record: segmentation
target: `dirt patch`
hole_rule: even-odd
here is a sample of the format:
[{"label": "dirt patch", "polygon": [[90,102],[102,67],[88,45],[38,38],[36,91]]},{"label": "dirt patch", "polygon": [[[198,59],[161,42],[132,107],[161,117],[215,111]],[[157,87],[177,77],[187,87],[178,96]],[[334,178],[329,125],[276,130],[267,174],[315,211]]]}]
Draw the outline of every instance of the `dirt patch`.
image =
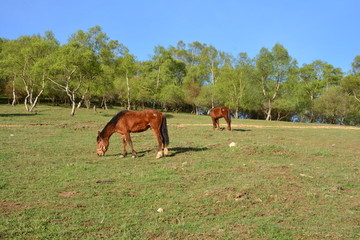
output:
[{"label": "dirt patch", "polygon": [[[237,128],[283,128],[304,129],[335,129],[356,130],[360,130],[360,127],[346,126],[333,125],[325,126],[295,126],[273,125],[275,126],[267,125],[255,125],[237,124],[233,124],[230,126]],[[0,127],[13,128],[27,127],[48,126],[59,126],[63,128],[67,128],[67,124],[63,125],[43,124],[26,124],[22,125],[18,124],[10,125],[11,124],[6,124],[4,125],[0,125]],[[214,125],[210,124],[167,124],[170,126],[175,126],[181,128],[189,126],[207,126],[211,127]],[[90,126],[70,126],[76,130],[89,128],[93,128]],[[220,126],[224,127],[228,126],[225,124],[220,124]]]},{"label": "dirt patch", "polygon": [[7,201],[3,201],[1,202],[0,203],[0,208],[2,211],[0,212],[4,213],[12,211],[19,210],[26,208],[26,205],[24,204],[12,202]]},{"label": "dirt patch", "polygon": [[25,209],[30,208],[37,206],[46,206],[46,204],[45,204],[39,200],[37,201],[39,202],[29,203],[23,203],[15,202],[7,200],[1,200],[0,203],[0,215],[9,216],[14,212],[21,211]]},{"label": "dirt patch", "polygon": [[52,124],[22,124],[24,125],[20,124],[16,124],[10,125],[11,124],[6,124],[4,125],[0,125],[0,127],[14,128],[18,128],[22,127],[25,128],[33,127],[42,126],[52,126]]},{"label": "dirt patch", "polygon": [[[231,127],[242,128],[283,128],[308,129],[337,129],[356,130],[360,130],[360,127],[344,126],[333,125],[325,126],[294,126],[274,125],[275,126],[267,125],[254,125],[236,124],[232,124]],[[212,127],[212,124],[169,124],[167,125],[180,127],[195,126],[208,126]],[[226,127],[226,124],[220,124],[221,126]]]},{"label": "dirt patch", "polygon": [[27,127],[32,127],[29,125],[0,125],[0,127],[12,128]]},{"label": "dirt patch", "polygon": [[[12,124],[14,125],[7,124],[3,124],[5,125],[0,125],[0,127],[9,128],[28,128],[46,126],[50,126],[58,128],[67,128],[73,130],[82,130],[91,128],[95,128],[95,127],[87,125],[79,125],[81,126],[74,124],[75,125],[67,124],[22,124],[24,125],[18,124]],[[97,126],[96,128],[98,128]]]},{"label": "dirt patch", "polygon": [[70,198],[75,196],[76,194],[76,192],[72,191],[62,191],[58,193],[60,194],[59,195],[63,197]]}]

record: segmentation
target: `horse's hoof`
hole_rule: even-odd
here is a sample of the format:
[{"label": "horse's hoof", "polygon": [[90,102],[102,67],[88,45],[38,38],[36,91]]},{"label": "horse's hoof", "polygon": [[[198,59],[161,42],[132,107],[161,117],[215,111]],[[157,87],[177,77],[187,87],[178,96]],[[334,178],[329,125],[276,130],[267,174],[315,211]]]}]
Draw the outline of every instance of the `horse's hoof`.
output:
[{"label": "horse's hoof", "polygon": [[164,148],[164,156],[168,155],[169,153],[167,148]]},{"label": "horse's hoof", "polygon": [[163,152],[161,151],[162,152],[158,152],[156,158],[157,159],[158,159],[164,156]]},{"label": "horse's hoof", "polygon": [[132,158],[137,158],[137,155],[132,155]]},{"label": "horse's hoof", "polygon": [[126,157],[126,154],[120,154],[120,158],[122,158]]}]

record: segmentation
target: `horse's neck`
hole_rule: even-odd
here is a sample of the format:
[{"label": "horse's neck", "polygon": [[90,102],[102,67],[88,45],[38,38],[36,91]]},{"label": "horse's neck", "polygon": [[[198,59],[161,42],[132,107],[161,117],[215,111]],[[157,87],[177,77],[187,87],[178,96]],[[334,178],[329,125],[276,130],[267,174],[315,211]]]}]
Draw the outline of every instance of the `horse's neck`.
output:
[{"label": "horse's neck", "polygon": [[102,136],[103,134],[102,138],[107,139],[109,139],[115,131],[115,130],[114,126],[108,125],[107,127],[106,125],[102,132],[103,133]]}]

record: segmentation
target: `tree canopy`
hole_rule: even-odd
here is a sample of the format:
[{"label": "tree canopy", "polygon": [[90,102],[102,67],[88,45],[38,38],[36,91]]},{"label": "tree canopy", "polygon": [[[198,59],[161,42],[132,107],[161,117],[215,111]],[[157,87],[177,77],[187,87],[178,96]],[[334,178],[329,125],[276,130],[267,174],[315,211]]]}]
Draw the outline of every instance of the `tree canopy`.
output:
[{"label": "tree canopy", "polygon": [[270,49],[263,47],[253,59],[244,51],[236,56],[224,52],[211,45],[198,42],[186,43],[180,40],[176,46],[155,46],[151,59],[144,61],[138,61],[128,48],[116,40],[111,40],[100,26],[94,26],[86,31],[80,30],[70,36],[67,44],[60,44],[49,30],[42,35],[22,36],[14,40],[0,38],[0,89],[2,96],[11,100],[13,104],[23,102],[27,111],[33,111],[40,98],[57,104],[66,103],[71,105],[71,115],[75,114],[76,109],[83,105],[89,108],[94,105],[105,108],[111,103],[121,105],[128,109],[151,108],[160,108],[166,111],[181,111],[199,114],[215,106],[227,106],[233,109],[233,117],[273,120],[293,120],[309,122],[320,122],[355,125],[360,124],[360,56],[355,56],[350,73],[343,73],[341,69],[319,59],[299,66],[296,60],[283,45],[277,43]]}]

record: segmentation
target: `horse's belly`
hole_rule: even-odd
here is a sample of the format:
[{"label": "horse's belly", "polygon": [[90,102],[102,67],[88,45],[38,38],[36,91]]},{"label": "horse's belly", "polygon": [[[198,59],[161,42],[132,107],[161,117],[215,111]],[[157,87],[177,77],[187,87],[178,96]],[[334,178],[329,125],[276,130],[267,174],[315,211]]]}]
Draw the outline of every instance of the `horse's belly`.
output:
[{"label": "horse's belly", "polygon": [[131,130],[130,128],[130,132],[136,132],[134,133],[138,132],[142,132],[148,130],[150,126],[146,125],[136,125],[138,126],[134,126]]}]

